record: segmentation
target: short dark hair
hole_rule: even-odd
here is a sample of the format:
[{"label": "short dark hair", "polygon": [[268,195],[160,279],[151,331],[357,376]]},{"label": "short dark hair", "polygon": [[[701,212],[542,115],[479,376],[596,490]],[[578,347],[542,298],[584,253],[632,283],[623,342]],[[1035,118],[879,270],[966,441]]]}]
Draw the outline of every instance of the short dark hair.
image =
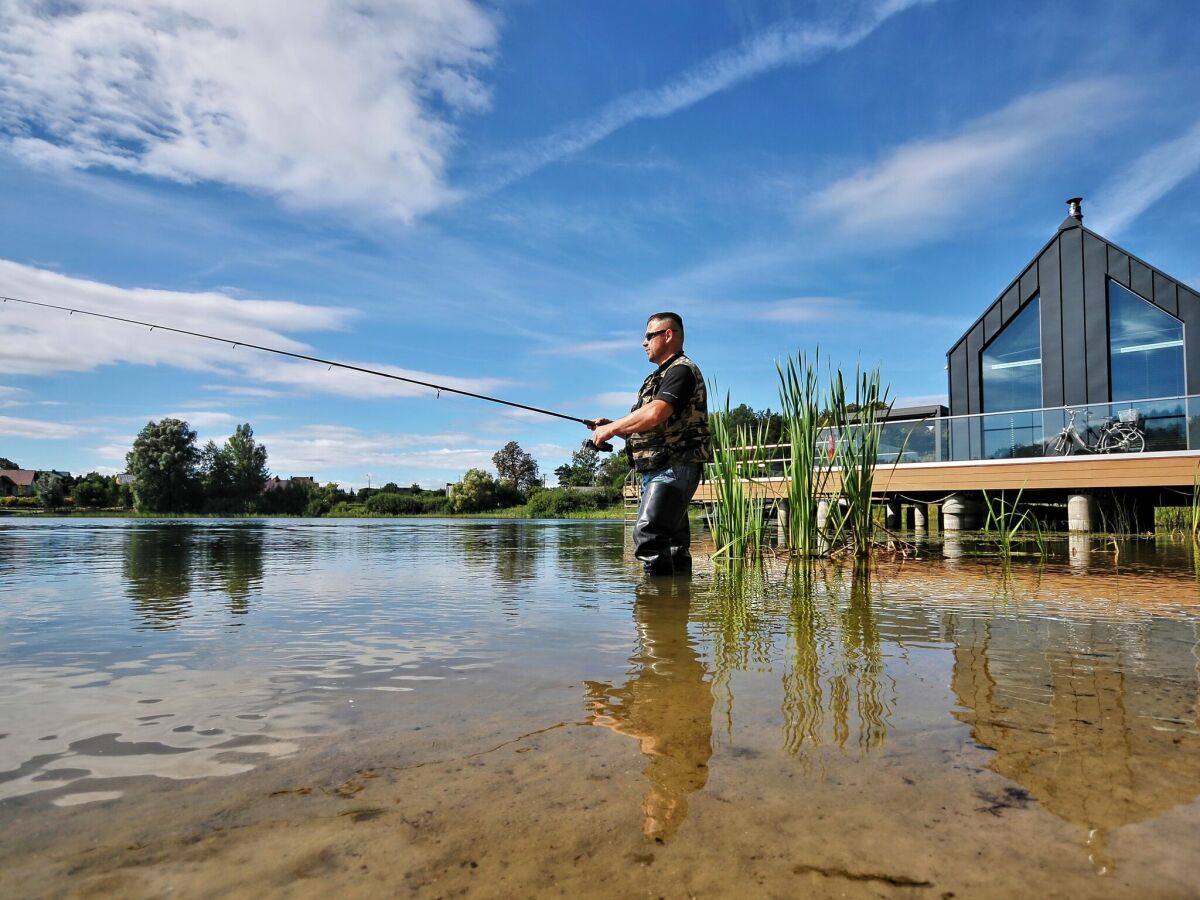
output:
[{"label": "short dark hair", "polygon": [[668,320],[671,328],[676,331],[683,337],[684,329],[682,317],[677,313],[669,311],[654,313],[648,317],[647,323],[656,320]]}]

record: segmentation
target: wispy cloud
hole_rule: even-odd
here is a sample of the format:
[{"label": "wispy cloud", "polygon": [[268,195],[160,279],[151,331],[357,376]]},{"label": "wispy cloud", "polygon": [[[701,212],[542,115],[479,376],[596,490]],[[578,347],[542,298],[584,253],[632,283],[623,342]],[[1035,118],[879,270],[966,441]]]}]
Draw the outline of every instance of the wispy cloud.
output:
[{"label": "wispy cloud", "polygon": [[10,438],[22,438],[38,440],[63,440],[75,438],[82,434],[84,430],[77,426],[69,424],[5,416],[0,416],[0,435]]},{"label": "wispy cloud", "polygon": [[476,190],[484,193],[504,187],[552,163],[583,151],[637,120],[665,118],[721,92],[774,69],[811,62],[827,54],[853,48],[893,16],[909,8],[933,0],[886,0],[866,5],[862,11],[854,10],[840,22],[805,23],[789,21],[777,24],[730,49],[711,56],[657,88],[635,91],[617,98],[592,115],[566,125],[552,133],[497,161],[498,171],[485,178]]},{"label": "wispy cloud", "polygon": [[471,0],[220,0],[198,4],[189,0],[107,0],[103,3],[47,4],[38,0],[12,0],[0,5],[0,145],[28,164],[66,168],[107,168],[182,182],[211,181],[268,193],[294,206],[363,211],[408,221],[449,201],[455,196],[444,181],[444,165],[456,139],[456,118],[488,107],[491,93],[478,76],[491,63],[499,35],[497,15]]},{"label": "wispy cloud", "polygon": [[806,296],[786,299],[763,304],[761,310],[752,316],[756,318],[784,322],[807,322],[831,319],[845,314],[848,305],[853,305],[853,301],[848,301],[837,297],[821,296]]},{"label": "wispy cloud", "polygon": [[1093,213],[1093,222],[1088,223],[1104,234],[1115,235],[1181,183],[1200,170],[1200,122],[1196,122],[1182,135],[1150,149],[1119,171],[1098,191]]},{"label": "wispy cloud", "polygon": [[552,355],[577,355],[581,354],[602,355],[622,351],[632,351],[637,348],[640,342],[640,337],[633,334],[623,337],[566,344],[556,344],[538,348],[537,353]]},{"label": "wispy cloud", "polygon": [[891,151],[884,160],[831,184],[815,195],[805,211],[817,222],[844,235],[865,236],[901,244],[938,233],[952,223],[975,214],[981,202],[1005,190],[1025,166],[1032,164],[1057,148],[1075,145],[1117,124],[1129,112],[1135,92],[1130,85],[1116,80],[1097,79],[1076,82],[1021,97],[1002,109],[967,123],[956,133],[940,139],[914,141]]},{"label": "wispy cloud", "polygon": [[341,425],[314,425],[301,430],[270,433],[259,437],[268,450],[270,468],[274,471],[292,474],[313,474],[324,480],[335,477],[348,478],[357,470],[374,473],[382,477],[396,471],[418,469],[461,473],[470,467],[492,469],[491,458],[495,450],[471,446],[475,438],[462,434],[421,435],[406,433],[370,432]]},{"label": "wispy cloud", "polygon": [[[0,370],[15,374],[45,375],[63,371],[81,372],[118,362],[234,375],[257,387],[277,385],[342,396],[365,397],[423,396],[433,394],[432,389],[312,363],[286,361],[243,347],[162,331],[139,333],[135,326],[9,302],[0,304]],[[354,311],[277,300],[239,299],[213,292],[196,293],[116,287],[0,260],[0,294],[52,303],[207,334],[219,321],[221,336],[236,342],[277,348],[288,352],[311,353],[311,348],[283,332],[341,329],[355,315]],[[347,360],[351,363],[412,379],[484,394],[509,383],[499,378],[466,378]]]}]

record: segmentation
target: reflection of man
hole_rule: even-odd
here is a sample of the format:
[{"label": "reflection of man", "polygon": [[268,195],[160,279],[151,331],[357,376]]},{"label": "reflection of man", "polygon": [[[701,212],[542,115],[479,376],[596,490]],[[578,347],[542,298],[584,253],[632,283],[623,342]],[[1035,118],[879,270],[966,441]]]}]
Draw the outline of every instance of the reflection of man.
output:
[{"label": "reflection of man", "polygon": [[603,418],[594,420],[593,444],[599,446],[615,435],[626,439],[626,452],[642,479],[642,496],[634,532],[635,556],[644,562],[646,574],[667,575],[691,571],[690,538],[687,509],[700,480],[704,463],[711,459],[711,444],[704,379],[697,365],[683,353],[684,332],[681,317],[670,311],[650,316],[643,343],[648,359],[658,367],[645,379],[631,413],[615,421]]},{"label": "reflection of man", "polygon": [[631,660],[635,672],[620,689],[606,683],[588,682],[587,704],[593,724],[607,727],[616,732],[637,739],[647,762],[644,772],[650,784],[643,803],[645,837],[662,840],[674,834],[688,814],[688,796],[706,785],[711,754],[713,697],[706,670],[688,637],[689,596],[687,582],[640,586],[634,613],[639,632],[638,648]]}]

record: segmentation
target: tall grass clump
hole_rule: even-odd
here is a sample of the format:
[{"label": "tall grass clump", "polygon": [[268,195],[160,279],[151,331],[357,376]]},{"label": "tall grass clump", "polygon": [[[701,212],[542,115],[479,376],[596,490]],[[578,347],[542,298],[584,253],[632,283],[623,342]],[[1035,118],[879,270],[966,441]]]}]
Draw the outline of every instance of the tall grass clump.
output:
[{"label": "tall grass clump", "polygon": [[1040,556],[1045,556],[1046,550],[1045,539],[1039,522],[1028,509],[1018,512],[1018,507],[1024,488],[1021,488],[1011,503],[1002,496],[993,498],[986,490],[982,492],[987,511],[984,530],[994,543],[1001,558],[1006,560],[1011,558],[1015,541],[1019,532],[1030,531]]},{"label": "tall grass clump", "polygon": [[784,538],[788,549],[802,557],[820,556],[826,549],[817,525],[817,505],[828,492],[830,470],[820,447],[823,430],[822,395],[819,373],[819,349],[810,361],[803,352],[795,359],[789,358],[785,364],[777,363],[780,404],[789,451],[784,463],[785,497],[790,513]]},{"label": "tall grass clump", "polygon": [[[708,519],[716,547],[714,557],[730,559],[757,558],[762,557],[765,540],[765,502],[761,494],[753,490],[751,479],[757,475],[764,460],[765,427],[760,425],[752,429],[742,427],[730,428],[730,398],[726,392],[723,409],[710,419],[713,448],[713,461],[708,464],[708,480],[712,483],[714,504],[710,508]],[[715,396],[715,385],[711,385],[709,393]]]},{"label": "tall grass clump", "polygon": [[831,373],[829,395],[829,420],[836,436],[832,461],[840,475],[840,503],[831,505],[831,544],[861,558],[869,555],[872,550],[875,528],[872,505],[873,485],[883,431],[883,423],[890,408],[888,389],[882,386],[879,369],[864,370],[856,367],[852,393],[848,393],[840,368]]}]

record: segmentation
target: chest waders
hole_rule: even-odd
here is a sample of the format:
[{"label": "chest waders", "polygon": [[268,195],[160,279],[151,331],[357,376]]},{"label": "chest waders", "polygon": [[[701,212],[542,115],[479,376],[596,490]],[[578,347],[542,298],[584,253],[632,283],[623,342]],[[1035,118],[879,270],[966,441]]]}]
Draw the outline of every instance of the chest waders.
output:
[{"label": "chest waders", "polygon": [[689,506],[705,463],[711,459],[711,439],[708,423],[706,391],[703,376],[694,362],[680,354],[650,375],[642,385],[633,409],[640,408],[654,399],[668,370],[676,366],[685,366],[691,370],[694,380],[694,390],[688,403],[656,428],[629,436],[625,446],[634,468],[643,475],[653,473],[649,484],[644,484],[634,531],[635,555],[643,564],[647,575],[685,574],[691,572]]}]

